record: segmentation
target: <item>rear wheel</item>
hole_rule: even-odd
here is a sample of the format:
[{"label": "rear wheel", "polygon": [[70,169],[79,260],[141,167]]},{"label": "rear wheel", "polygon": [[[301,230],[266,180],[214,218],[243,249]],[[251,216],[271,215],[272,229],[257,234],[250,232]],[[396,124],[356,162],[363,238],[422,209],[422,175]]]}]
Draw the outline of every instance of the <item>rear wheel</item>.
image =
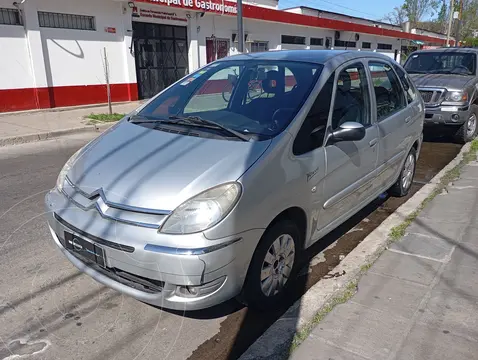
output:
[{"label": "rear wheel", "polygon": [[248,306],[262,310],[266,310],[275,306],[282,301],[291,283],[296,276],[299,263],[299,255],[301,247],[300,233],[296,225],[291,220],[283,220],[271,226],[264,234],[255,252],[251,262],[242,295],[242,301]]},{"label": "rear wheel", "polygon": [[412,185],[415,173],[416,167],[416,152],[415,148],[412,148],[407,156],[402,169],[399,177],[397,181],[388,191],[391,196],[398,197],[402,197],[407,196]]},{"label": "rear wheel", "polygon": [[471,109],[468,120],[459,128],[455,135],[456,140],[460,143],[464,144],[470,141],[475,137],[477,132],[478,106],[474,105],[471,105]]}]

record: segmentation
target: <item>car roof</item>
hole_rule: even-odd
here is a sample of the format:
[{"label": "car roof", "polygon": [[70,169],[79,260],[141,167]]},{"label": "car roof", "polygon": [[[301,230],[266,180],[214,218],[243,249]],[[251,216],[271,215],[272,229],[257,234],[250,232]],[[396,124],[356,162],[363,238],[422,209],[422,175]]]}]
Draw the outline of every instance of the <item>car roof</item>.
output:
[{"label": "car roof", "polygon": [[369,51],[337,50],[275,50],[263,52],[242,54],[230,56],[222,59],[219,61],[251,60],[280,60],[304,62],[323,64],[332,59],[347,61],[356,58],[362,58],[367,57],[388,60],[394,60],[389,57],[382,54]]},{"label": "car roof", "polygon": [[419,50],[412,52],[415,53],[445,53],[449,52],[458,53],[456,52],[463,53],[478,53],[478,49],[476,48],[453,47],[452,47],[442,47],[444,48],[428,49]]}]

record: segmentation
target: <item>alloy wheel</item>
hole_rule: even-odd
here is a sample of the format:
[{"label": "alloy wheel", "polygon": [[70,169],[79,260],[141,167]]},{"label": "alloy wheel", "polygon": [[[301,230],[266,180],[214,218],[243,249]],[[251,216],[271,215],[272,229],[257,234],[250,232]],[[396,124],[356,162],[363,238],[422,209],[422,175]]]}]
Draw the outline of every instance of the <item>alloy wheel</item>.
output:
[{"label": "alloy wheel", "polygon": [[295,244],[293,238],[287,234],[283,234],[274,241],[268,250],[263,261],[260,279],[262,292],[268,297],[274,296],[284,288],[289,278],[294,265],[295,253]]},{"label": "alloy wheel", "polygon": [[408,189],[411,185],[413,180],[415,167],[415,158],[413,154],[409,154],[406,160],[403,171],[402,178],[402,186],[404,190]]}]

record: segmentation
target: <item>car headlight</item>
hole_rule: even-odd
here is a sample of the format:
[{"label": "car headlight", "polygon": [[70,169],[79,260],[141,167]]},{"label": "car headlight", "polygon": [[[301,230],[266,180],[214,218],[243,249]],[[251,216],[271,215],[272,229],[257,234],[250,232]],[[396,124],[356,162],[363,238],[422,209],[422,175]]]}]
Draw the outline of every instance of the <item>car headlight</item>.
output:
[{"label": "car headlight", "polygon": [[66,177],[67,174],[77,159],[83,149],[84,148],[80,148],[75,154],[70,157],[70,158],[66,163],[61,170],[57,179],[56,185],[57,189],[61,192],[63,191],[63,188]]},{"label": "car headlight", "polygon": [[445,101],[458,102],[466,102],[468,99],[468,95],[466,92],[458,91],[454,91],[450,92],[447,92],[445,96]]},{"label": "car headlight", "polygon": [[174,234],[188,234],[200,232],[208,229],[217,224],[226,217],[235,205],[240,197],[242,189],[240,183],[227,183],[207,190],[188,200],[176,208],[169,216],[159,230],[161,233]]}]

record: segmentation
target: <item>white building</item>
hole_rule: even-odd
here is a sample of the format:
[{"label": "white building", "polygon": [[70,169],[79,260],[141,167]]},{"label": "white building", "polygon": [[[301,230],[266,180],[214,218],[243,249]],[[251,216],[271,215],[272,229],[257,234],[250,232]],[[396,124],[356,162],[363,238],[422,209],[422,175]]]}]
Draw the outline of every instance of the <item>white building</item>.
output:
[{"label": "white building", "polygon": [[[107,102],[104,66],[106,48],[113,102],[127,101],[150,97],[189,72],[216,59],[237,53],[236,20],[237,8],[235,1],[223,0],[143,0],[132,2],[113,0],[22,0],[12,4],[12,0],[0,0],[0,112],[100,103]],[[408,40],[420,41],[429,45],[443,45],[445,40],[437,35],[405,33],[395,26],[358,18],[302,7],[278,11],[278,0],[254,0],[243,4],[246,52],[289,49],[351,49],[382,52],[398,60],[402,42]]]}]

